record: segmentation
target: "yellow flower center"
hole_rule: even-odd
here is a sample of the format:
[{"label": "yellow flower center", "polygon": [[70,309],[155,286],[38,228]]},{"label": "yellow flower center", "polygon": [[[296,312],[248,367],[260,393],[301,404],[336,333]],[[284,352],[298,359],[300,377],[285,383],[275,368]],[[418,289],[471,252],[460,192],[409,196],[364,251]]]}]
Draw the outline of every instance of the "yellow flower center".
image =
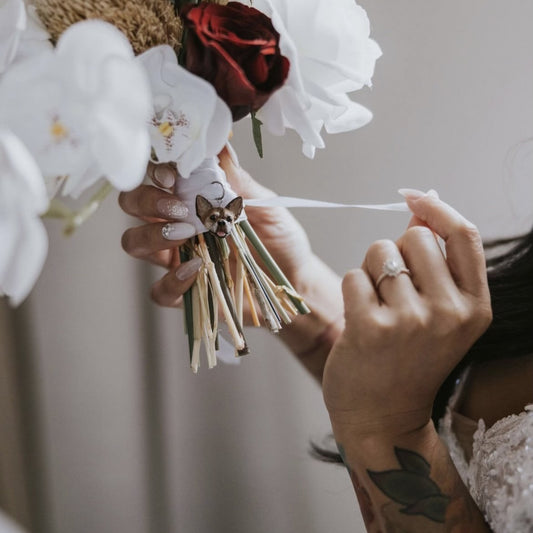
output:
[{"label": "yellow flower center", "polygon": [[157,127],[163,136],[168,138],[169,137],[173,134],[174,127],[167,121],[162,123]]},{"label": "yellow flower center", "polygon": [[59,142],[67,138],[69,133],[68,129],[58,119],[54,119],[50,128],[50,132],[55,141]]}]

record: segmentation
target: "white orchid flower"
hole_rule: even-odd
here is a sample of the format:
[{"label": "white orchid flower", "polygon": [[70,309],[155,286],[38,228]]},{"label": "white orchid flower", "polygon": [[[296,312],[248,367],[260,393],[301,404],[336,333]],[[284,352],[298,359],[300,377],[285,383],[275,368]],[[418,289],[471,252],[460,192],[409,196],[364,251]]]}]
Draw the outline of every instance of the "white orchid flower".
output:
[{"label": "white orchid flower", "polygon": [[45,27],[38,17],[35,6],[27,3],[26,6],[26,26],[21,38],[16,56],[14,61],[22,60],[33,55],[35,55],[45,50],[51,50],[53,46],[50,40],[50,34],[46,31]]},{"label": "white orchid flower", "polygon": [[304,155],[313,158],[316,148],[324,148],[321,132],[323,126],[328,133],[338,133],[356,129],[371,121],[372,115],[369,110],[349,98],[346,94],[370,85],[376,60],[381,56],[381,50],[375,41],[369,38],[370,26],[366,12],[352,0],[336,0],[330,3],[319,0],[254,0],[254,6],[271,18],[274,26],[280,34],[280,50],[290,61],[289,75],[284,86],[274,93],[258,113],[259,118],[270,132],[282,136],[287,128],[295,129],[302,138]]},{"label": "white orchid flower", "polygon": [[151,110],[151,94],[144,70],[134,59],[133,51],[125,36],[110,24],[95,19],[74,24],[63,33],[53,51],[44,52],[13,65],[0,81],[0,121],[8,125],[30,150],[48,183],[55,183],[59,177],[67,177],[62,192],[76,197],[100,178],[105,176],[118,190],[129,190],[138,185],[143,179],[150,152],[150,141],[146,124]]},{"label": "white orchid flower", "polygon": [[12,132],[0,128],[0,292],[8,295],[12,304],[17,305],[26,298],[33,287],[41,271],[46,257],[48,246],[47,234],[39,216],[48,208],[48,198],[45,185],[40,171],[28,150]]},{"label": "white orchid flower", "polygon": [[39,52],[52,46],[49,40],[49,35],[46,31],[36,15],[34,6],[26,6],[23,0],[0,0],[0,75],[8,68],[11,63]]},{"label": "white orchid flower", "polygon": [[139,56],[138,61],[146,68],[153,95],[153,113],[149,129],[153,148],[160,162],[176,162],[180,175],[186,179],[207,158],[216,156],[227,142],[232,126],[232,119],[230,109],[217,95],[212,85],[178,65],[176,55],[170,46],[162,45],[148,50]]},{"label": "white orchid flower", "polygon": [[21,36],[26,27],[26,19],[27,21],[25,6],[23,0],[0,0],[0,74],[6,70],[13,60],[17,51],[20,42]]}]

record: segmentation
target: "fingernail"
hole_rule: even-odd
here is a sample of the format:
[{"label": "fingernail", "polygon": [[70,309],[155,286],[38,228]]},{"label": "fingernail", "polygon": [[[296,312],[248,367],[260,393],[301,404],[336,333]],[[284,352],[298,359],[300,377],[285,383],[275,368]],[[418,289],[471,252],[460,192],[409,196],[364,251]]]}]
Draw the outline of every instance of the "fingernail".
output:
[{"label": "fingernail", "polygon": [[162,227],[161,231],[164,238],[168,240],[176,240],[185,239],[191,237],[195,235],[196,231],[195,227],[190,224],[186,223],[169,223]]},{"label": "fingernail", "polygon": [[427,195],[428,196],[438,199],[439,199],[439,195],[437,191],[433,189],[429,189],[431,190],[428,190]]},{"label": "fingernail", "polygon": [[185,204],[184,204],[178,200],[169,198],[163,198],[158,200],[156,205],[158,210],[164,217],[171,218],[185,218],[189,212]]},{"label": "fingernail", "polygon": [[425,194],[427,193],[416,189],[402,188],[398,190],[399,194],[407,199],[417,199],[427,195]]},{"label": "fingernail", "polygon": [[154,170],[154,177],[162,186],[166,188],[170,188],[174,185],[175,179],[175,174],[171,168],[167,165],[158,165]]},{"label": "fingernail", "polygon": [[185,281],[193,275],[197,273],[202,265],[202,260],[200,257],[196,257],[184,263],[183,263],[178,267],[176,271],[176,275],[177,279],[181,281]]}]

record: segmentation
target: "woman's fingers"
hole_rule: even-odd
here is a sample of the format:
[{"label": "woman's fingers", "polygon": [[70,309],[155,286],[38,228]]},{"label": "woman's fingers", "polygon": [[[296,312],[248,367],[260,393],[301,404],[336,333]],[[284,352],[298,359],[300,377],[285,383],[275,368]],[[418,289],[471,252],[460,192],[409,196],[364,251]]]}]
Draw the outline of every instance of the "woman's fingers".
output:
[{"label": "woman's fingers", "polygon": [[372,280],[366,271],[360,268],[348,272],[344,277],[342,286],[345,308],[345,312],[347,324],[353,323],[357,323],[358,317],[369,313],[370,308],[379,306],[379,299]]},{"label": "woman's fingers", "polygon": [[240,167],[235,155],[231,151],[227,146],[218,154],[220,167],[225,171],[229,182],[235,192],[247,199],[258,198],[266,198],[274,196],[273,192],[256,182],[245,170]]},{"label": "woman's fingers", "polygon": [[159,251],[177,247],[185,243],[185,241],[196,233],[196,229],[191,224],[177,222],[169,223],[159,223],[148,224],[128,229],[122,236],[122,245],[125,251],[130,255],[137,258],[147,258]]},{"label": "woman's fingers", "polygon": [[118,199],[120,207],[127,213],[133,216],[139,217],[145,220],[150,219],[160,219],[177,220],[182,219],[188,216],[188,209],[177,197],[167,192],[152,186],[142,185],[128,192],[121,192]]},{"label": "woman's fingers", "polygon": [[411,272],[413,284],[421,294],[439,298],[453,290],[457,290],[445,258],[432,230],[425,226],[411,226],[396,243],[407,265]]},{"label": "woman's fingers", "polygon": [[159,305],[167,307],[176,307],[180,304],[182,295],[192,286],[202,265],[202,260],[198,256],[188,261],[181,264],[176,268],[171,269],[163,278],[153,284],[151,292],[152,299]]},{"label": "woman's fingers", "polygon": [[476,227],[449,205],[436,198],[417,191],[404,191],[407,203],[412,212],[416,216],[445,241],[446,247],[447,263],[452,276],[459,288],[472,295],[486,297],[488,293],[485,260],[481,238]]},{"label": "woman's fingers", "polygon": [[[422,220],[415,215],[412,215],[412,216],[408,224],[407,229],[417,226],[426,226],[427,228],[427,224]],[[440,198],[436,190],[430,189],[426,194],[430,196],[432,196],[436,198]],[[404,192],[409,191],[409,189],[400,189],[400,192]]]},{"label": "woman's fingers", "polygon": [[[362,268],[370,277],[373,281],[377,292],[385,303],[390,306],[403,305],[418,296],[409,275],[405,272],[401,272],[406,266],[403,258],[397,246],[393,241],[387,240],[380,240],[372,244],[367,252]],[[391,275],[391,271],[386,268],[389,267],[397,266],[399,274],[395,276]]]}]

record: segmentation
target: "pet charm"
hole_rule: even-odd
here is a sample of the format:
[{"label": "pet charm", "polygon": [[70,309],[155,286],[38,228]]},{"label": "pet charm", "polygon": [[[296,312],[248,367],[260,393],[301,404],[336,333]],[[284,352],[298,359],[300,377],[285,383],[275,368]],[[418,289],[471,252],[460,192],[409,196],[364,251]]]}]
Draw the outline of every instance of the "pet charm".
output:
[{"label": "pet charm", "polygon": [[232,200],[225,206],[214,206],[211,202],[201,195],[196,195],[196,213],[198,217],[207,229],[212,233],[216,235],[220,238],[226,238],[231,232],[235,223],[239,218],[243,209],[243,198],[238,196]]}]

